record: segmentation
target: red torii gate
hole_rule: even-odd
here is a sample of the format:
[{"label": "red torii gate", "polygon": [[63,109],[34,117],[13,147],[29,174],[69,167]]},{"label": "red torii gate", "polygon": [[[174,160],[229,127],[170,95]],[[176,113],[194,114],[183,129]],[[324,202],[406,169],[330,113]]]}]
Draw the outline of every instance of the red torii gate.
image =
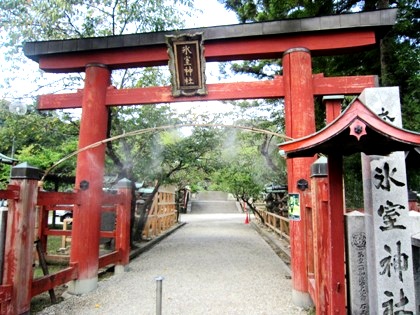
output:
[{"label": "red torii gate", "polygon": [[[108,119],[107,106],[195,101],[271,98],[285,98],[286,134],[292,138],[300,138],[315,132],[314,95],[359,94],[363,89],[377,85],[375,76],[342,77],[330,78],[312,74],[311,56],[347,53],[370,48],[378,44],[377,40],[395,23],[396,9],[336,16],[257,23],[176,31],[69,40],[25,43],[24,48],[25,55],[39,63],[40,69],[49,72],[86,72],[84,89],[78,93],[40,96],[39,110],[82,107],[79,147],[83,147],[106,138]],[[202,31],[205,42],[205,61],[247,60],[283,57],[283,76],[270,81],[212,84],[207,86],[208,96],[172,97],[170,87],[159,87],[124,89],[118,90],[110,86],[111,70],[135,67],[167,65],[168,59],[165,35],[192,34]],[[77,162],[76,187],[84,190],[84,202],[73,211],[75,222],[84,222],[73,227],[73,239],[85,240],[86,246],[72,250],[71,262],[80,264],[79,278],[71,289],[75,293],[82,293],[95,289],[97,282],[100,212],[99,197],[101,193],[105,150],[103,146],[79,154]],[[305,225],[305,206],[310,203],[310,188],[302,193],[301,204],[302,221],[291,222],[291,241],[293,284],[293,299],[296,305],[307,306],[311,301],[308,291],[308,280]],[[309,182],[309,169],[315,158],[296,158],[287,160],[289,193],[297,192],[297,181],[304,178]],[[345,311],[345,296],[342,292],[335,300],[336,311],[342,315]],[[344,232],[338,229],[338,238],[344,242]],[[339,258],[337,263],[344,263],[344,259]]]}]

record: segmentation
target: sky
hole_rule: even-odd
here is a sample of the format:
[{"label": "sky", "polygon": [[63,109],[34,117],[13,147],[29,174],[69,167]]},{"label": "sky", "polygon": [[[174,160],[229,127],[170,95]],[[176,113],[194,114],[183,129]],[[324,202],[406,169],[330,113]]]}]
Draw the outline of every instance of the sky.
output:
[{"label": "sky", "polygon": [[[207,27],[225,25],[238,24],[238,21],[234,12],[226,10],[223,5],[216,0],[195,0],[195,8],[203,12],[196,15],[196,17],[186,20],[186,28],[190,28]],[[233,107],[218,101],[209,101],[207,102],[179,103],[174,105],[178,111],[182,112],[188,110],[193,110],[197,115],[204,114],[210,115],[218,113],[222,113],[232,111]],[[218,80],[219,71],[218,67],[218,63],[206,63],[206,83],[216,83]],[[226,119],[226,123],[231,123],[230,119]]]},{"label": "sky", "polygon": [[[19,75],[20,79],[15,79],[8,89],[2,77],[6,77],[7,72],[13,71],[13,60],[5,60],[0,48],[0,98],[15,102],[20,102],[15,98],[27,93],[32,94],[37,93],[33,91],[36,87],[38,82],[31,82],[31,73],[35,73],[39,71],[37,63],[27,59],[24,74]],[[235,13],[227,11],[217,0],[195,0],[195,8],[199,10],[195,17],[189,18],[186,22],[186,29],[190,28],[237,24],[237,19]],[[198,103],[182,104],[178,105],[179,109],[195,107],[200,106],[200,112],[205,108],[215,111],[227,110],[226,106],[221,105],[221,102],[208,102],[203,105],[196,104]],[[207,83],[213,83],[217,82],[219,72],[217,63],[206,63]],[[55,80],[61,75],[53,74],[45,74],[44,77],[47,81],[51,79]],[[22,99],[23,104],[33,102],[29,99]]]},{"label": "sky", "polygon": [[196,18],[189,19],[186,23],[186,28],[203,27],[208,27],[213,26],[224,25],[237,24],[238,21],[234,12],[226,10],[223,5],[216,0],[195,0],[195,7],[204,12]]}]

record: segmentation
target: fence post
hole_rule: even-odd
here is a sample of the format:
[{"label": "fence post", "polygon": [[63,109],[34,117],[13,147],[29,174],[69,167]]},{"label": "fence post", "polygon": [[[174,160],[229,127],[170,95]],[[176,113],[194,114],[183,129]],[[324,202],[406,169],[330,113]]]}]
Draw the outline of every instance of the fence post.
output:
[{"label": "fence post", "polygon": [[7,222],[8,208],[6,207],[0,207],[0,281],[2,281],[3,275],[4,256],[4,252],[6,233],[6,226]]},{"label": "fence post", "polygon": [[120,273],[124,271],[129,262],[130,246],[130,224],[131,202],[132,198],[131,187],[131,182],[127,179],[121,179],[117,185],[118,193],[123,196],[122,202],[117,205],[116,214],[116,230],[115,247],[120,253],[120,260],[115,267],[115,273]]},{"label": "fence post", "polygon": [[6,314],[29,314],[30,308],[32,280],[33,276],[32,266],[33,262],[34,233],[36,212],[35,210],[37,198],[38,187],[38,181],[40,178],[40,170],[25,163],[22,163],[12,168],[11,175],[11,185],[19,186],[19,198],[15,200],[9,200],[9,208],[7,222],[6,243],[5,247],[3,281],[3,285],[12,285],[12,298],[11,302],[7,307]]},{"label": "fence post", "polygon": [[315,248],[314,270],[315,282],[315,305],[320,314],[330,314],[330,304],[329,297],[331,289],[329,285],[331,283],[330,278],[330,272],[331,268],[330,263],[329,247],[331,234],[330,233],[330,221],[328,207],[328,195],[329,187],[328,183],[327,158],[321,156],[311,167],[311,175],[313,198],[312,210],[313,220],[313,225],[317,227],[314,230]]}]

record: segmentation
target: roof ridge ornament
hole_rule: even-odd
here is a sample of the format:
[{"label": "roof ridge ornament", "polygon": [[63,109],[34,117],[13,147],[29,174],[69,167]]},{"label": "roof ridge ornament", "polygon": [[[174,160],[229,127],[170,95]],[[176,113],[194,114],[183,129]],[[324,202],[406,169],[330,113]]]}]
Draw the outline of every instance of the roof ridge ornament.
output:
[{"label": "roof ridge ornament", "polygon": [[351,135],[355,136],[360,142],[360,138],[364,135],[367,135],[366,128],[366,124],[361,121],[362,120],[356,119],[349,127],[350,131],[350,135]]}]

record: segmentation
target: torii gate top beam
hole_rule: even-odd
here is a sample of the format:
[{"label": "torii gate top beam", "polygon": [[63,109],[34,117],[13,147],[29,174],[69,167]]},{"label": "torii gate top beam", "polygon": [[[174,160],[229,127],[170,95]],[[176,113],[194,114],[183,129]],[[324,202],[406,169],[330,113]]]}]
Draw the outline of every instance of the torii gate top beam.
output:
[{"label": "torii gate top beam", "polygon": [[40,69],[49,72],[79,72],[84,71],[86,65],[94,60],[99,63],[105,64],[111,69],[120,69],[134,67],[167,65],[168,57],[165,36],[202,32],[205,43],[205,55],[206,61],[244,60],[272,58],[278,58],[280,54],[291,48],[298,47],[304,47],[310,50],[312,55],[324,55],[336,53],[345,53],[377,44],[377,37],[381,37],[395,24],[397,9],[388,9],[369,12],[302,19],[243,24],[162,32],[147,33],[93,38],[31,42],[25,43],[23,49],[26,56],[39,63]]}]

